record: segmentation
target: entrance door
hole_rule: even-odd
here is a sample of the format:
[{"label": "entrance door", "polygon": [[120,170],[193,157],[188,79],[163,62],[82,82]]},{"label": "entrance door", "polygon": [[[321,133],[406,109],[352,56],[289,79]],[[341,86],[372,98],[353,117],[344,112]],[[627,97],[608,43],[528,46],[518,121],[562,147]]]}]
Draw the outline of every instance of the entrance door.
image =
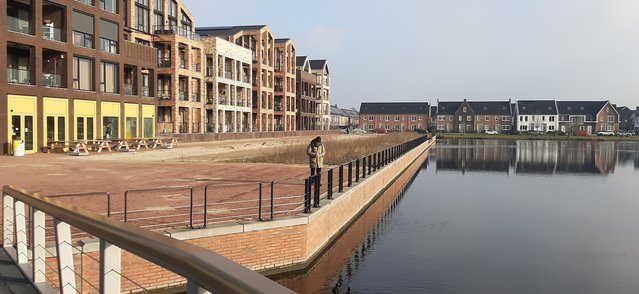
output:
[{"label": "entrance door", "polygon": [[91,141],[96,139],[94,133],[95,128],[94,125],[94,117],[80,117],[80,116],[76,118],[76,129],[77,139],[80,140]]},{"label": "entrance door", "polygon": [[67,141],[66,130],[66,116],[58,116],[52,115],[50,116],[46,116],[45,129],[46,136],[46,140],[45,144],[54,141],[63,142]]},{"label": "entrance door", "polygon": [[590,126],[587,126],[587,130],[588,134],[592,134],[592,126],[588,125]]},{"label": "entrance door", "polygon": [[[18,140],[23,140],[25,145],[25,152],[35,152],[34,135],[34,116],[30,115],[13,115],[11,120],[13,133],[13,139]],[[9,143],[12,144],[12,142]]]}]

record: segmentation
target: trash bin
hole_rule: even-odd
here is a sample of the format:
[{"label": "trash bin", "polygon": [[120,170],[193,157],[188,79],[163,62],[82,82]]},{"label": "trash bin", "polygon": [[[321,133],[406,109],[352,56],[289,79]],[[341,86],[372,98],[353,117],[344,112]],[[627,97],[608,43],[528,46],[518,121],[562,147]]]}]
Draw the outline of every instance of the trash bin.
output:
[{"label": "trash bin", "polygon": [[23,140],[13,140],[13,156],[24,156],[25,147],[24,142]]}]

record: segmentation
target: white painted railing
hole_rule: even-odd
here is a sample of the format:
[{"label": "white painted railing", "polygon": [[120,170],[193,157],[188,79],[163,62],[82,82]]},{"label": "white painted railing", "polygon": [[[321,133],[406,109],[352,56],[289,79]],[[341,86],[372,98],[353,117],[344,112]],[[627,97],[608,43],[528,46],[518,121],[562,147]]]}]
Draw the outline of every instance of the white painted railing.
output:
[{"label": "white painted railing", "polygon": [[[120,222],[87,210],[36,194],[30,194],[23,190],[12,186],[6,186],[2,188],[3,198],[3,245],[6,252],[38,290],[42,293],[83,293],[82,284],[89,281],[75,270],[74,251],[79,251],[73,246],[72,227],[99,239],[99,286],[92,285],[96,293],[122,293],[122,278],[134,283],[122,274],[122,249],[149,261],[185,278],[187,282],[186,293],[294,293],[288,289],[224,257],[209,250],[125,223]],[[53,233],[55,237],[55,254],[46,245],[47,217],[53,217]],[[47,258],[56,260],[57,270],[47,262]],[[57,285],[52,285],[51,280],[57,280]],[[52,273],[58,276],[50,277],[46,273]]]}]

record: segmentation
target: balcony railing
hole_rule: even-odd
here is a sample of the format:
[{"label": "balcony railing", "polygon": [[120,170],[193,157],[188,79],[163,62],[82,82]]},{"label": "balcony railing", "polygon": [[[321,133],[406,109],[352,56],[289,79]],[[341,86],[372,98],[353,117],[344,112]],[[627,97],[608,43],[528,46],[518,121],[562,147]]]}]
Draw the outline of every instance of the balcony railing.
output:
[{"label": "balcony railing", "polygon": [[199,93],[192,93],[191,97],[191,101],[194,102],[200,102],[200,97]]},{"label": "balcony railing", "polygon": [[207,99],[206,104],[212,105],[213,103],[214,105],[214,99],[210,97],[208,98]]},{"label": "balcony railing", "polygon": [[274,110],[277,111],[283,111],[283,109],[282,105],[275,105]]},{"label": "balcony railing", "polygon": [[205,73],[207,77],[212,77],[213,75],[213,68],[206,68],[206,72]]},{"label": "balcony railing", "polygon": [[8,30],[10,31],[17,32],[25,34],[32,34],[32,28],[30,24],[29,20],[20,19],[15,17],[7,16]]},{"label": "balcony railing", "polygon": [[159,35],[175,35],[187,38],[192,40],[199,41],[200,39],[200,35],[188,29],[174,25],[171,25],[167,26],[154,26],[154,34]]},{"label": "balcony railing", "polygon": [[7,82],[17,84],[24,84],[28,85],[33,84],[31,78],[31,71],[27,70],[17,69],[7,68]]},{"label": "balcony railing", "polygon": [[182,122],[179,126],[179,128],[178,128],[180,133],[188,133],[188,124],[186,122]]},{"label": "balcony railing", "polygon": [[158,61],[158,67],[164,68],[171,67],[171,58],[159,58]]},{"label": "balcony railing", "polygon": [[200,133],[200,123],[192,123],[192,133]]},{"label": "balcony railing", "polygon": [[171,100],[171,90],[158,90],[158,99],[161,100]]},{"label": "balcony railing", "polygon": [[274,89],[276,93],[277,92],[283,92],[284,89],[282,85],[275,85]]},{"label": "balcony railing", "polygon": [[282,65],[276,65],[274,69],[276,72],[282,72],[284,69]]},{"label": "balcony railing", "polygon": [[63,80],[62,75],[56,74],[43,73],[42,77],[43,85],[46,87],[50,87],[59,88],[63,87]]},{"label": "balcony railing", "polygon": [[218,104],[227,105],[228,99],[226,96],[220,96],[218,99]]},{"label": "balcony railing", "polygon": [[180,91],[179,94],[179,100],[184,101],[188,101],[187,96],[187,92],[184,91]]},{"label": "balcony railing", "polygon": [[224,75],[225,78],[228,79],[233,79],[233,73],[229,71],[226,71]]},{"label": "balcony railing", "polygon": [[43,32],[42,38],[48,40],[53,40],[63,42],[63,34],[62,29],[44,25],[42,28]]},{"label": "balcony railing", "polygon": [[124,84],[124,94],[127,95],[134,95],[133,86],[132,84]]},{"label": "balcony railing", "polygon": [[142,96],[146,97],[150,97],[150,87],[147,86],[143,86],[142,89]]}]

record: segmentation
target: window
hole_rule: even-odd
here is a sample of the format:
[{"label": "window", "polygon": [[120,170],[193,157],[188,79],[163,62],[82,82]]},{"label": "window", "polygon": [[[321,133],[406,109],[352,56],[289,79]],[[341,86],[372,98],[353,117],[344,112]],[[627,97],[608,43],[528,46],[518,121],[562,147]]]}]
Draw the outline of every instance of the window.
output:
[{"label": "window", "polygon": [[93,75],[94,72],[93,67],[93,60],[79,57],[73,57],[73,83],[74,89],[92,91],[94,90]]},{"label": "window", "polygon": [[144,32],[149,33],[149,14],[148,1],[150,0],[136,0],[136,29]]},{"label": "window", "polygon": [[100,20],[100,46],[101,50],[107,52],[115,54],[119,53],[118,52],[119,28],[118,24],[103,20]]},{"label": "window", "polygon": [[116,0],[100,0],[100,9],[113,13],[116,13],[117,15],[117,4]]},{"label": "window", "polygon": [[479,131],[483,130],[483,124],[478,124],[477,127],[477,131]]},{"label": "window", "polygon": [[93,6],[93,0],[76,0],[76,1],[84,4]]},{"label": "window", "polygon": [[117,117],[103,117],[104,138],[119,138],[119,118]]},{"label": "window", "polygon": [[163,27],[164,25],[164,19],[163,14],[159,13],[154,13],[154,30],[157,30]]},{"label": "window", "polygon": [[528,116],[525,116],[524,119],[527,123],[528,121]]},{"label": "window", "polygon": [[544,116],[542,116],[542,121],[545,121],[546,119],[546,117]]},{"label": "window", "polygon": [[126,138],[133,138],[137,137],[137,118],[133,117],[126,117]]},{"label": "window", "polygon": [[390,116],[388,115],[386,115],[385,119],[386,121],[390,121]]},{"label": "window", "polygon": [[386,124],[385,127],[386,130],[390,130],[390,125],[388,124]]},{"label": "window", "polygon": [[490,117],[489,116],[485,116],[484,120],[486,121],[490,121]]},{"label": "window", "polygon": [[394,128],[396,130],[400,130],[400,125],[395,125]]},{"label": "window", "polygon": [[554,122],[555,121],[555,117],[553,116],[549,116],[549,120],[550,122]]},{"label": "window", "polygon": [[368,129],[371,130],[373,130],[374,126],[375,125],[370,124],[372,125],[368,125]]},{"label": "window", "polygon": [[504,121],[510,121],[510,117],[508,116],[502,116],[501,120]]},{"label": "window", "polygon": [[118,68],[117,64],[109,63],[105,62],[101,62],[101,68],[100,70],[101,74],[100,91],[108,93],[118,93]]},{"label": "window", "polygon": [[479,116],[477,116],[476,119],[478,122],[481,121],[481,117]]},{"label": "window", "polygon": [[437,119],[439,121],[445,121],[446,118],[443,116],[438,116]]},{"label": "window", "polygon": [[414,116],[411,116],[411,121],[416,121],[416,118],[418,117]]},{"label": "window", "polygon": [[614,123],[614,116],[608,116],[607,118],[607,122],[610,123]]},{"label": "window", "polygon": [[175,18],[177,18],[177,8],[178,6],[176,1],[175,0],[171,0],[169,3],[169,16]]},{"label": "window", "polygon": [[374,121],[374,116],[370,115],[372,116],[369,116],[368,120],[370,121]]},{"label": "window", "polygon": [[467,108],[465,107],[463,107],[463,112],[466,113],[467,112]]},{"label": "window", "polygon": [[466,119],[469,123],[470,122],[472,121],[472,116],[468,115]]},{"label": "window", "polygon": [[461,116],[459,116],[458,121],[461,122],[463,121],[463,117]]},{"label": "window", "polygon": [[419,116],[419,121],[422,121],[422,116]]},{"label": "window", "polygon": [[555,129],[553,125],[550,125],[548,128],[549,131],[554,131]]},{"label": "window", "polygon": [[164,12],[164,0],[155,0],[154,10],[160,12]]},{"label": "window", "polygon": [[503,125],[502,128],[502,130],[506,130],[504,131],[509,130],[511,129],[511,126],[509,125]]},{"label": "window", "polygon": [[528,128],[528,126],[526,125],[521,125],[520,128],[520,130],[526,131]]},{"label": "window", "polygon": [[395,115],[397,116],[395,116],[395,121],[400,121],[400,116]]},{"label": "window", "polygon": [[85,14],[75,11],[73,11],[73,45],[80,46],[90,48],[94,48],[93,42],[94,38],[94,21],[93,16]]},{"label": "window", "polygon": [[495,116],[494,119],[497,123],[499,120],[499,116]]}]

